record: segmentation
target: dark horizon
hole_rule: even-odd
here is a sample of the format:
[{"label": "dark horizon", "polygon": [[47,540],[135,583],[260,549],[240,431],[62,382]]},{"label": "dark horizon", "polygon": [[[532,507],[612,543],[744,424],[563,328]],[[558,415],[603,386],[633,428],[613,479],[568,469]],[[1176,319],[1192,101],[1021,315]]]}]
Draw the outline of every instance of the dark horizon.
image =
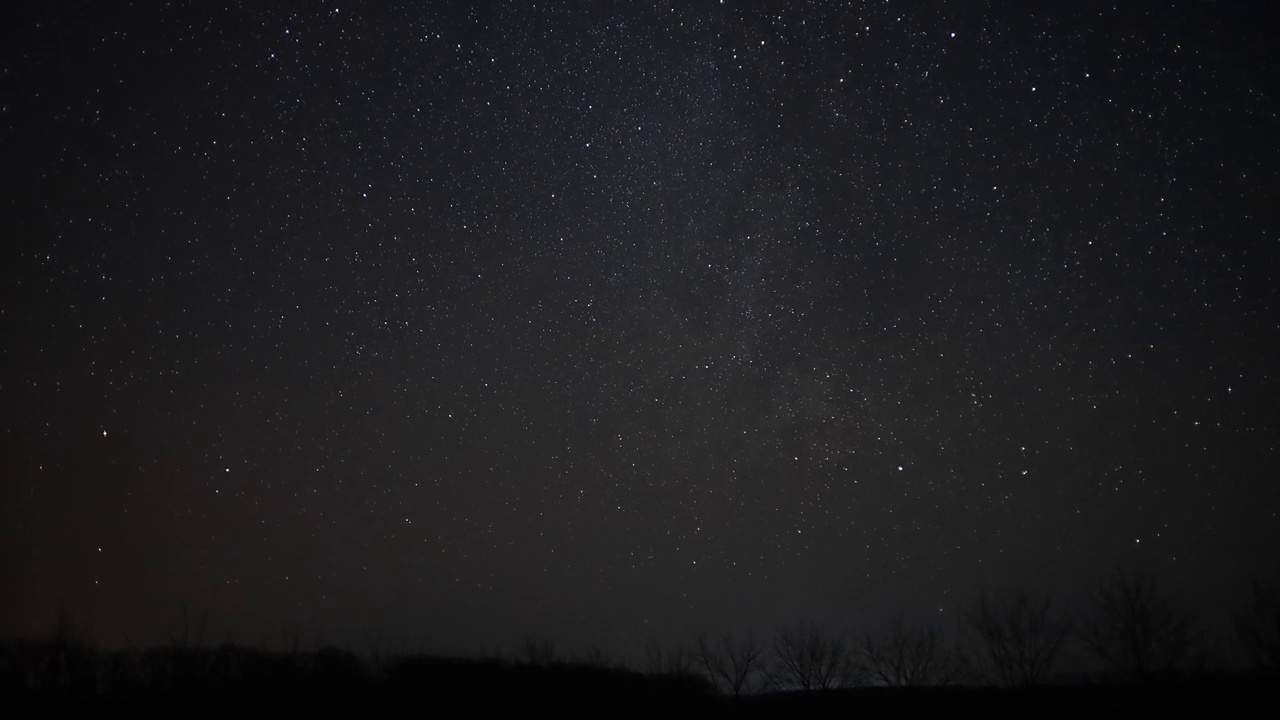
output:
[{"label": "dark horizon", "polygon": [[1025,584],[1078,607],[1084,588],[1122,568],[1150,570],[1226,637],[1228,614],[1249,600],[1249,581],[1274,578],[1280,537],[1280,326],[1280,152],[1274,10],[1221,3],[1082,3],[1036,9],[1001,3],[865,4],[706,2],[650,6],[289,3],[273,7],[70,3],[22,4],[0,11],[0,228],[0,588],[0,637],[46,635],[60,606],[92,626],[101,645],[162,643],[185,609],[250,645],[289,626],[357,647],[372,633],[449,653],[511,648],[524,637],[552,638],[567,651],[599,645],[617,654],[727,630],[764,635],[801,621],[862,633],[899,616],[949,627],[978,592]]}]

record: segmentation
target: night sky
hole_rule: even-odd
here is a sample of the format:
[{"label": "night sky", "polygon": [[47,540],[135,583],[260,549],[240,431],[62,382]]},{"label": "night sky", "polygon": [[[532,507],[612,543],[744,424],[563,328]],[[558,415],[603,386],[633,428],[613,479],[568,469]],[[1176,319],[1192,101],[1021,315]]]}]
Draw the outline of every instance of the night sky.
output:
[{"label": "night sky", "polygon": [[728,3],[360,3],[8,3],[0,24],[0,636],[46,633],[63,604],[105,645],[162,641],[187,612],[207,615],[212,639],[256,642],[298,627],[304,639],[361,644],[373,634],[439,649],[511,648],[524,635],[613,649],[727,629],[763,632],[801,620],[860,630],[896,614],[948,624],[975,593],[1020,581],[1053,588],[1064,599],[1119,567],[1143,566],[1213,613],[1242,599],[1250,577],[1270,574],[1280,542],[1280,133],[1275,14],[1258,3]]}]

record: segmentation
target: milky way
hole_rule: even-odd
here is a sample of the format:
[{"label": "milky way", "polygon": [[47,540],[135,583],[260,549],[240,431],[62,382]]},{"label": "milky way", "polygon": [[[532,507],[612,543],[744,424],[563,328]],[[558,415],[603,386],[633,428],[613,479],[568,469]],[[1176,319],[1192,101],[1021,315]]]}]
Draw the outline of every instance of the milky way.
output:
[{"label": "milky way", "polygon": [[1023,580],[1071,593],[1119,566],[1142,565],[1212,608],[1225,609],[1280,545],[1277,483],[1277,170],[1280,166],[1272,21],[1243,6],[1083,3],[1030,10],[1017,3],[664,3],[635,5],[297,2],[212,9],[199,3],[79,5],[3,10],[1,331],[3,627],[7,634],[42,631],[60,603],[92,622],[100,642],[163,637],[185,607],[207,613],[216,632],[254,641],[287,627],[354,642],[375,632],[450,648],[505,647],[526,634],[624,648],[646,640],[807,620],[858,629],[900,612],[945,622],[977,591]]}]

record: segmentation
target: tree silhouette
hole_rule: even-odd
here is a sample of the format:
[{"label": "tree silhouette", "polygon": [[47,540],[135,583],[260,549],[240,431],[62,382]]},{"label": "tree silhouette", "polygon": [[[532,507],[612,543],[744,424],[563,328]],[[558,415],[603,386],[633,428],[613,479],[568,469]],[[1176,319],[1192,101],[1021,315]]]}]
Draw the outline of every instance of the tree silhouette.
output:
[{"label": "tree silhouette", "polygon": [[1101,582],[1089,593],[1092,604],[1092,612],[1080,636],[1087,649],[1113,672],[1129,680],[1149,682],[1160,676],[1172,674],[1183,668],[1191,658],[1194,644],[1191,615],[1178,610],[1164,592],[1155,576],[1142,570],[1136,570],[1127,573],[1121,572]]},{"label": "tree silhouette", "polygon": [[748,692],[763,668],[764,654],[763,646],[750,635],[738,640],[730,632],[726,632],[716,641],[711,641],[704,635],[699,635],[696,640],[695,656],[698,663],[712,682],[722,685],[736,697]]},{"label": "tree silhouette", "polygon": [[976,637],[978,648],[965,660],[977,674],[1004,686],[1029,686],[1042,682],[1052,670],[1054,663],[1072,633],[1073,623],[1071,616],[1055,614],[1049,593],[1034,597],[1024,588],[1019,587],[1006,592],[1003,596],[995,597],[984,591],[974,603],[962,610],[961,619]]},{"label": "tree silhouette", "polygon": [[548,638],[538,638],[531,636],[527,636],[522,639],[521,643],[517,648],[517,657],[529,665],[538,666],[548,666],[559,662],[554,642]]},{"label": "tree silhouette", "polygon": [[773,641],[773,667],[770,674],[772,683],[782,688],[797,688],[805,691],[831,689],[844,684],[851,674],[850,655],[842,638],[829,634],[819,627],[802,624],[779,630]]},{"label": "tree silhouette", "polygon": [[935,625],[909,624],[900,616],[892,621],[887,632],[877,639],[868,633],[861,645],[861,655],[866,668],[881,682],[888,686],[903,687],[925,687],[951,684],[958,676],[960,668],[958,659],[943,643],[941,628]]},{"label": "tree silhouette", "polygon": [[1280,673],[1280,573],[1267,582],[1252,581],[1252,597],[1248,606],[1232,614],[1233,624],[1238,638],[1255,671],[1273,677]]},{"label": "tree silhouette", "polygon": [[652,639],[644,648],[643,672],[650,675],[684,675],[696,672],[699,663],[694,652],[682,645],[669,649],[665,648],[658,640]]}]

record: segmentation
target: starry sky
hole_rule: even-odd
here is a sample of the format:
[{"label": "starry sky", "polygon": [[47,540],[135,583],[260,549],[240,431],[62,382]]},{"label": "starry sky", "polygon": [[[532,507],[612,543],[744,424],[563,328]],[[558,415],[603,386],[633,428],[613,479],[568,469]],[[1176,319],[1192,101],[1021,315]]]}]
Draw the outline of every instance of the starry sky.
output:
[{"label": "starry sky", "polygon": [[898,613],[946,623],[978,590],[1029,581],[1071,593],[1120,566],[1142,565],[1213,611],[1237,602],[1250,577],[1272,572],[1280,539],[1280,297],[1280,158],[1274,12],[1252,3],[744,2],[315,2],[15,3],[0,12],[0,183],[0,635],[42,633],[60,604],[91,624],[100,644],[162,640],[187,609],[207,614],[216,637],[252,642],[290,627],[339,643],[379,634],[442,648],[510,647],[524,635],[613,648],[728,629],[764,631],[798,619],[858,629]]}]

